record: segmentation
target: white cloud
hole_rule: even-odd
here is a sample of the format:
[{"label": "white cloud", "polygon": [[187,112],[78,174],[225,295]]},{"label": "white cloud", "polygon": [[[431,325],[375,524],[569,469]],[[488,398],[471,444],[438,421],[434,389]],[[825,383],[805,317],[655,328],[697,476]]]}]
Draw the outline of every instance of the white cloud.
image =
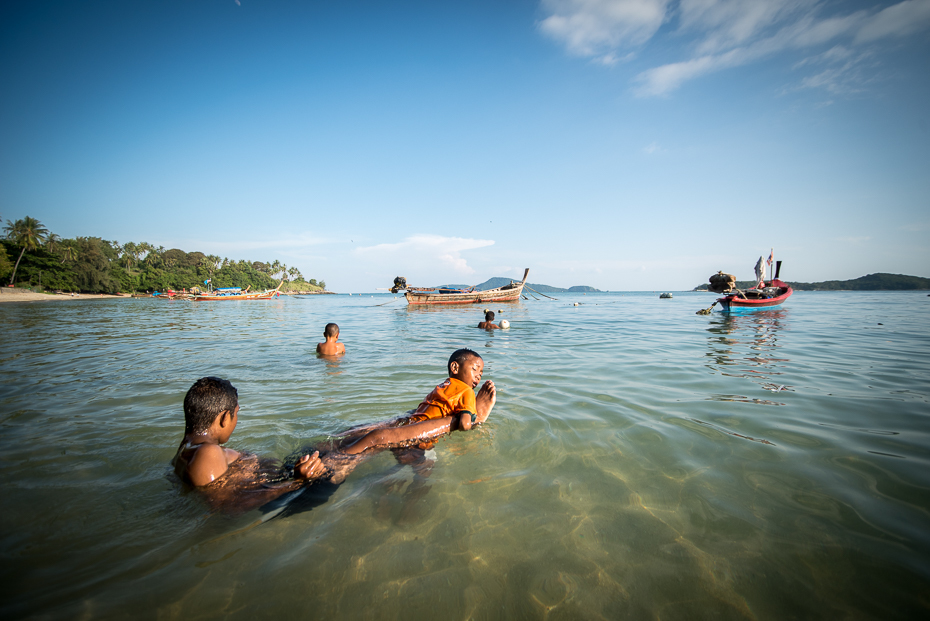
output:
[{"label": "white cloud", "polygon": [[643,152],[649,155],[663,152],[661,146],[656,142],[652,142],[652,143],[643,148]]},{"label": "white cloud", "polygon": [[907,0],[882,10],[863,26],[856,36],[856,41],[871,41],[887,37],[900,36],[906,36],[927,28],[930,23],[930,0]]},{"label": "white cloud", "polygon": [[642,44],[653,36],[665,20],[669,0],[542,0],[543,9],[552,14],[540,21],[540,27],[543,32],[564,44],[571,53],[581,56],[598,57],[603,61],[616,58],[615,51],[622,47]]},{"label": "white cloud", "polygon": [[469,275],[476,272],[461,255],[462,252],[486,247],[493,245],[493,240],[473,239],[424,234],[411,236],[401,242],[357,248],[354,253],[379,260],[389,260],[399,265],[418,265],[439,263],[450,268],[456,275]]},{"label": "white cloud", "polygon": [[838,65],[802,79],[801,88],[823,88],[835,93],[857,91],[856,81],[868,81],[861,62],[864,58],[856,47],[894,37],[904,37],[930,29],[930,0],[907,0],[879,10],[863,10],[844,14],[842,4],[828,4],[820,0],[679,0],[676,5],[669,0],[542,0],[543,9],[552,14],[540,22],[541,29],[550,36],[562,42],[570,53],[590,57],[605,64],[614,64],[618,50],[642,45],[657,35],[663,22],[677,18],[678,26],[674,40],[686,41],[690,52],[684,59],[647,69],[634,78],[634,92],[641,96],[667,95],[688,81],[709,73],[746,64],[790,50],[810,50],[829,44],[833,50],[860,53],[859,60],[832,58]]}]

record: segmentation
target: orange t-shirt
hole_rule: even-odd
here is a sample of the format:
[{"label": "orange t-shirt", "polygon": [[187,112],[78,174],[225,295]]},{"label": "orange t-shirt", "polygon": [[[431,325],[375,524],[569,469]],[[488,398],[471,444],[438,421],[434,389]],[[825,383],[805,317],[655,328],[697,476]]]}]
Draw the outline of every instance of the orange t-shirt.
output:
[{"label": "orange t-shirt", "polygon": [[438,418],[467,411],[472,414],[476,414],[476,399],[473,390],[466,384],[460,380],[453,378],[448,378],[427,395],[425,399],[418,407],[415,413],[410,420],[415,422]]}]

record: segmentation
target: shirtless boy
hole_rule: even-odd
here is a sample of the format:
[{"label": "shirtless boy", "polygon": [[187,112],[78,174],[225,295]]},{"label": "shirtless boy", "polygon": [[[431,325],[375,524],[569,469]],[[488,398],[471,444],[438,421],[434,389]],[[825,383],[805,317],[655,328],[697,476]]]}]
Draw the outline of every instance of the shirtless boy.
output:
[{"label": "shirtless boy", "polygon": [[345,348],[344,344],[338,342],[339,332],[339,326],[334,323],[328,323],[325,327],[324,332],[325,342],[318,344],[316,348],[317,354],[328,356],[341,355],[345,353]]},{"label": "shirtless boy", "polygon": [[[184,401],[185,423],[185,434],[173,462],[176,474],[184,481],[196,487],[209,485],[224,475],[232,464],[243,456],[237,451],[222,447],[230,438],[238,422],[239,405],[237,391],[229,381],[214,377],[205,377],[196,381],[186,394]],[[304,456],[298,460],[294,470],[294,480],[307,480],[322,474],[325,469],[319,458],[319,452]]]},{"label": "shirtless boy", "polygon": [[485,314],[485,321],[480,322],[477,327],[483,329],[492,330],[501,328],[501,326],[493,323],[496,314],[492,311],[488,310]]},{"label": "shirtless boy", "polygon": [[473,424],[480,424],[486,421],[496,401],[496,390],[493,381],[487,380],[475,396],[474,390],[480,382],[483,373],[484,363],[480,355],[469,349],[459,349],[452,354],[448,362],[449,377],[429,393],[413,414],[398,426],[377,428],[353,441],[344,442],[341,448],[347,454],[357,454],[374,447],[397,445],[418,440],[426,442],[439,435],[456,429],[467,430],[473,428],[472,415],[476,416]]}]

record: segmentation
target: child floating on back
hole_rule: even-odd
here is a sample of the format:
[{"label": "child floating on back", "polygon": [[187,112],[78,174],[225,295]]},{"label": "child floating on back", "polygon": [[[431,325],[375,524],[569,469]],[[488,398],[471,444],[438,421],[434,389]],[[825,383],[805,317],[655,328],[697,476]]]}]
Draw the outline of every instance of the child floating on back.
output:
[{"label": "child floating on back", "polygon": [[447,365],[449,377],[428,394],[411,416],[400,420],[397,426],[377,428],[353,441],[345,442],[342,450],[349,454],[357,454],[374,447],[389,445],[398,445],[415,441],[427,442],[439,435],[456,429],[470,430],[474,424],[480,424],[486,421],[496,401],[496,390],[493,381],[487,380],[475,396],[474,390],[480,382],[483,373],[484,363],[480,355],[469,349],[459,349],[452,354]]},{"label": "child floating on back", "polygon": [[338,342],[339,332],[339,326],[334,323],[328,323],[325,327],[324,332],[325,342],[318,344],[316,350],[319,355],[330,356],[345,354],[345,348],[344,344]]}]

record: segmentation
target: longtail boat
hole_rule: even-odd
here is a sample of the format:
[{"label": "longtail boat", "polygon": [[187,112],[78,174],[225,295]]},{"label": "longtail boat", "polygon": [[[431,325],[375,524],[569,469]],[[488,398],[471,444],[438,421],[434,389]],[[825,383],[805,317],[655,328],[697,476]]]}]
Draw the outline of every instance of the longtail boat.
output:
[{"label": "longtail boat", "polygon": [[191,299],[195,301],[234,300],[259,300],[274,299],[280,295],[279,290],[283,283],[283,279],[276,289],[249,293],[248,288],[244,291],[237,287],[231,288],[219,289],[213,292],[194,295]]},{"label": "longtail boat", "polygon": [[[709,290],[719,293],[727,293],[724,297],[718,298],[710,308],[698,312],[698,314],[708,314],[715,304],[720,304],[722,312],[728,312],[734,309],[743,309],[766,308],[780,305],[792,295],[793,289],[789,284],[779,279],[782,261],[774,262],[774,276],[768,281],[764,281],[765,270],[761,256],[755,267],[757,284],[749,289],[743,290],[734,287],[735,278],[728,274],[719,273],[711,277]],[[767,262],[772,266],[773,252]]]},{"label": "longtail boat", "polygon": [[405,297],[410,305],[470,304],[515,301],[519,300],[527,279],[529,268],[526,268],[522,281],[518,282],[512,281],[508,284],[500,287],[483,291],[479,291],[473,288],[461,289],[439,288],[441,287],[426,288],[407,286],[405,277],[395,277],[394,286],[390,289],[393,294],[405,289]]}]

